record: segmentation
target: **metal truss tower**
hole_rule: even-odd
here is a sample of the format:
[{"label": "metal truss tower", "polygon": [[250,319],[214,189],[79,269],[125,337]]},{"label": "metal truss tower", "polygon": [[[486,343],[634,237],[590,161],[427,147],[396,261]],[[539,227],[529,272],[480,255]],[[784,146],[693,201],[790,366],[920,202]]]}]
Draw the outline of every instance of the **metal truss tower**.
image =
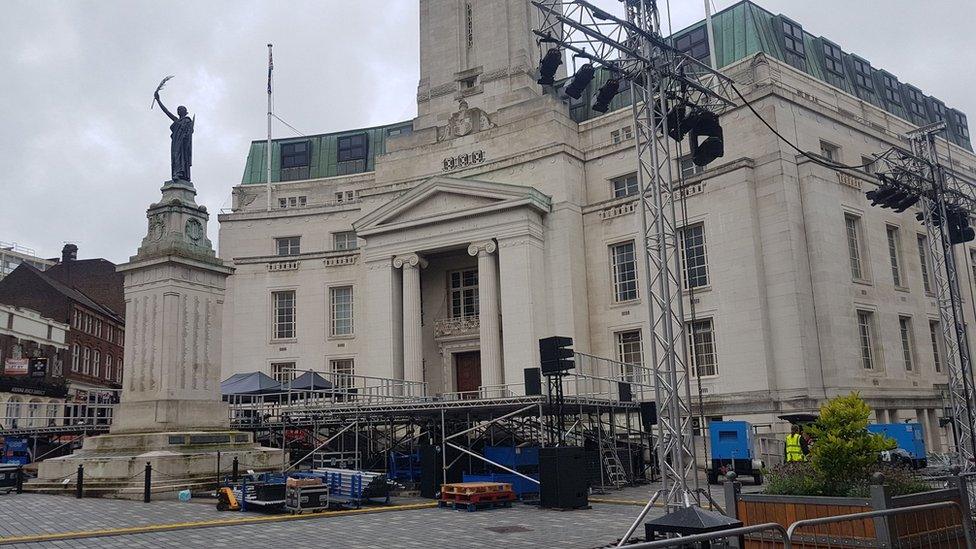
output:
[{"label": "metal truss tower", "polygon": [[907,134],[912,148],[912,155],[900,154],[895,162],[889,161],[891,179],[914,187],[921,199],[923,221],[927,232],[928,253],[933,263],[933,271],[942,335],[945,346],[945,361],[947,370],[949,403],[955,438],[957,465],[965,472],[973,471],[976,452],[974,401],[975,396],[970,349],[963,313],[957,267],[947,228],[947,208],[956,208],[971,215],[976,209],[973,185],[940,164],[934,136],[947,128],[943,122],[920,128]]},{"label": "metal truss tower", "polygon": [[611,72],[614,79],[629,83],[632,105],[638,167],[637,171],[641,204],[639,218],[644,247],[645,291],[648,316],[653,332],[651,355],[658,413],[656,455],[661,474],[660,487],[620,542],[625,544],[653,505],[659,500],[669,512],[700,506],[707,492],[699,487],[693,435],[687,340],[684,322],[681,276],[675,209],[682,192],[672,174],[668,113],[674,108],[700,109],[716,113],[733,106],[731,80],[710,67],[678,51],[662,38],[659,14],[655,0],[625,0],[626,20],[620,19],[583,0],[533,0],[541,15],[540,27],[535,31],[543,45],[550,44]]}]

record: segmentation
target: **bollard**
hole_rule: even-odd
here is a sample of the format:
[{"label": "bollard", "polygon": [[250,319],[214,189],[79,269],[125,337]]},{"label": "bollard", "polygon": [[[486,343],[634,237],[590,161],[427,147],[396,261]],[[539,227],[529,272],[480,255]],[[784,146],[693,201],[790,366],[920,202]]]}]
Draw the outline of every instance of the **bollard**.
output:
[{"label": "bollard", "polygon": [[20,495],[23,491],[23,479],[24,475],[23,470],[23,466],[19,466],[17,470],[16,485],[16,493]]},{"label": "bollard", "polygon": [[79,464],[77,471],[76,488],[76,499],[82,499],[83,497],[84,468],[83,464]]},{"label": "bollard", "polygon": [[239,473],[239,462],[238,457],[235,456],[232,462],[232,482],[236,483],[238,481]]},{"label": "bollard", "polygon": [[146,462],[144,480],[144,495],[143,499],[144,503],[149,503],[151,500],[151,482],[152,468],[150,462]]}]

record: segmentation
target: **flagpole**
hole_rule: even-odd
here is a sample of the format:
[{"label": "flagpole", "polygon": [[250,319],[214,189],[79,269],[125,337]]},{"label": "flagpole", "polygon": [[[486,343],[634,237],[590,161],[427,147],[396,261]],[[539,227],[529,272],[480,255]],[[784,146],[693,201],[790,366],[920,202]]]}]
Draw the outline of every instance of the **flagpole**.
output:
[{"label": "flagpole", "polygon": [[268,72],[268,86],[267,90],[268,94],[267,121],[267,140],[266,147],[267,169],[266,187],[267,203],[267,211],[271,212],[272,208],[271,193],[272,157],[272,72],[273,68],[272,45],[270,42],[268,46],[269,59]]}]

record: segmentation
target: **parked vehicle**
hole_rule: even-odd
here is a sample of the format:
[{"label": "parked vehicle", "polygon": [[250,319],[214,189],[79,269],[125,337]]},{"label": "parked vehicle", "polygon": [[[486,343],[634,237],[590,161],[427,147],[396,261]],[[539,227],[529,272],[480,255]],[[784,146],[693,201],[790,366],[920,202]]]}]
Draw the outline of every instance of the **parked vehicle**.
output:
[{"label": "parked vehicle", "polygon": [[754,445],[752,425],[744,421],[714,421],[709,424],[709,433],[712,459],[708,470],[707,477],[710,484],[718,484],[719,477],[733,471],[738,475],[752,476],[756,485],[763,484],[762,471],[764,464],[761,459],[757,459]]}]

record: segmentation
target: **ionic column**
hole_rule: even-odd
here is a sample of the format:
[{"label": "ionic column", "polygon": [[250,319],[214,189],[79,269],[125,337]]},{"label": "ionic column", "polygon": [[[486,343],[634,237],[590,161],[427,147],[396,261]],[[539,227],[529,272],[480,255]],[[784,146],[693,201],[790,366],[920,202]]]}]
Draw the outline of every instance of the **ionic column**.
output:
[{"label": "ionic column", "polygon": [[403,298],[402,315],[403,337],[403,365],[404,380],[423,382],[423,364],[421,298],[420,269],[427,267],[427,262],[417,254],[409,254],[395,257],[393,263],[394,267],[402,269]]},{"label": "ionic column", "polygon": [[499,311],[500,307],[500,300],[496,244],[493,240],[471,243],[467,253],[478,258],[479,334],[480,338],[481,386],[495,386],[504,384],[504,373],[501,353],[502,349]]}]

